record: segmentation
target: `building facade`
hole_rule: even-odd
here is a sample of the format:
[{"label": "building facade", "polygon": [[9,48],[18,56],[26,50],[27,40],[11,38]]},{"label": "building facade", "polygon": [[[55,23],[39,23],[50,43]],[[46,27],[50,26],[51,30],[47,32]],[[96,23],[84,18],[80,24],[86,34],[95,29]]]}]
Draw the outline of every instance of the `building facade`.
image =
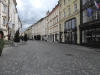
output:
[{"label": "building facade", "polygon": [[8,19],[8,9],[7,11],[8,7],[8,0],[0,0],[0,38],[4,38],[2,39],[7,40],[8,38],[8,29],[7,25]]},{"label": "building facade", "polygon": [[[99,22],[100,17],[100,13],[97,11],[96,13],[96,10],[94,0],[86,0],[82,0],[80,6],[81,11],[80,9],[81,14],[80,17],[81,17],[80,22],[80,28],[79,26],[80,30],[80,41],[81,45],[83,45],[93,47],[99,47],[100,45],[100,20]],[[90,17],[86,16],[88,15],[87,7],[88,8],[92,9],[92,12]],[[100,4],[100,0],[95,0],[98,4]]]},{"label": "building facade", "polygon": [[60,33],[59,31],[60,34],[59,39],[60,37],[60,41],[58,42],[62,42],[70,44],[80,44],[80,32],[79,28],[80,22],[80,0],[59,0],[59,21],[60,27],[59,25],[60,29]]},{"label": "building facade", "polygon": [[45,39],[46,35],[45,32],[46,26],[45,28],[46,24],[46,17],[42,18],[42,19],[40,23],[40,30],[41,40],[47,40]]},{"label": "building facade", "polygon": [[[14,27],[18,25],[16,23],[17,21],[15,20],[18,20],[16,14],[17,16],[17,11],[16,7],[17,3],[16,0],[0,0],[0,15],[1,13],[0,18],[0,38],[3,38],[4,40],[13,39],[14,38],[15,30],[16,27]],[[17,28],[17,30],[18,30],[18,29]],[[20,34],[21,34],[21,33],[20,32]],[[8,39],[8,37],[9,37],[9,38]]]},{"label": "building facade", "polygon": [[48,37],[48,41],[53,42],[58,42],[59,40],[59,5],[58,4],[54,7],[56,8],[52,8],[54,9],[50,12],[49,11],[45,14],[47,14],[46,19],[47,23],[45,24],[47,24],[46,29],[46,34]]}]

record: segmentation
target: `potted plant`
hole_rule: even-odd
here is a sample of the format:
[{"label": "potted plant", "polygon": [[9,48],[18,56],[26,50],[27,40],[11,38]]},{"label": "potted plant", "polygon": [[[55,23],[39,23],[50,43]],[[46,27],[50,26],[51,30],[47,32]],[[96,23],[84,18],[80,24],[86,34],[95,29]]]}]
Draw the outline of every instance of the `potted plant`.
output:
[{"label": "potted plant", "polygon": [[19,31],[20,30],[17,30],[14,37],[14,45],[17,46],[18,46],[19,41],[20,43]]},{"label": "potted plant", "polygon": [[5,43],[3,39],[0,39],[0,56],[1,56]]},{"label": "potted plant", "polygon": [[27,42],[28,38],[27,39],[27,34],[25,33],[24,37],[24,41]]}]

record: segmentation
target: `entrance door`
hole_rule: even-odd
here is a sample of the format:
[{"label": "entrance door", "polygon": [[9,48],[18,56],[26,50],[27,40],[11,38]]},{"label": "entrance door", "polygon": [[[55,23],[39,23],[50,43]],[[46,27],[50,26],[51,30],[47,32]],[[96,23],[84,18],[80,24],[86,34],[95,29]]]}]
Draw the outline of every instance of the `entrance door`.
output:
[{"label": "entrance door", "polygon": [[0,31],[0,39],[3,38],[3,33],[4,32]]}]

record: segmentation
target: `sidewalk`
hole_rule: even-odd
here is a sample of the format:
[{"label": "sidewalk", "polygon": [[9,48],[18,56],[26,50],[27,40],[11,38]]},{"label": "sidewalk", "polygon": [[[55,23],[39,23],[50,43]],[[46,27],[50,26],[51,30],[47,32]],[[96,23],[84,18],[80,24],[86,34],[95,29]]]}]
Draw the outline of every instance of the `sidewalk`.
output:
[{"label": "sidewalk", "polygon": [[[67,44],[63,44],[63,46],[68,46],[66,47],[79,50],[83,50],[87,51],[100,53],[100,49],[99,48],[95,48],[83,46],[77,45]],[[63,43],[58,43],[61,44]]]}]

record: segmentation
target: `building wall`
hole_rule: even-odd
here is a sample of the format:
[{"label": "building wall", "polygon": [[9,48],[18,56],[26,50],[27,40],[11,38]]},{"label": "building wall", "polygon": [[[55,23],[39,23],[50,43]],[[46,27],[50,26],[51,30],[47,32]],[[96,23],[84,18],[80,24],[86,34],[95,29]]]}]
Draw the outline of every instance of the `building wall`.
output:
[{"label": "building wall", "polygon": [[[7,40],[8,31],[6,30],[8,30],[6,24],[7,26],[8,14],[8,10],[7,12],[8,8],[8,0],[5,1],[3,0],[1,1],[0,2],[0,31],[2,31],[4,35],[3,38],[5,40]],[[5,13],[4,10],[4,5],[5,7]],[[5,24],[3,23],[4,21],[5,18]]]},{"label": "building wall", "polygon": [[[64,36],[64,25],[65,21],[66,21],[75,17],[77,20],[77,43],[80,44],[80,32],[79,28],[80,22],[80,0],[70,0],[68,3],[68,0],[65,0],[65,6],[64,4],[64,0],[60,0],[59,3],[59,13],[60,17],[59,15],[60,22],[59,22],[61,26],[60,29],[62,30],[59,30],[63,33],[61,37],[62,37],[62,42],[66,42],[63,40],[65,39]],[[74,4],[77,3],[77,11],[74,11]],[[68,14],[68,8],[70,8],[70,14]],[[65,11],[65,15],[64,17],[64,13]]]},{"label": "building wall", "polygon": [[47,13],[46,20],[46,34],[48,38],[48,41],[52,41],[50,42],[55,41],[53,42],[57,41],[55,35],[58,34],[58,38],[57,38],[59,41],[59,5],[56,5],[51,12],[47,12],[46,15]]}]

